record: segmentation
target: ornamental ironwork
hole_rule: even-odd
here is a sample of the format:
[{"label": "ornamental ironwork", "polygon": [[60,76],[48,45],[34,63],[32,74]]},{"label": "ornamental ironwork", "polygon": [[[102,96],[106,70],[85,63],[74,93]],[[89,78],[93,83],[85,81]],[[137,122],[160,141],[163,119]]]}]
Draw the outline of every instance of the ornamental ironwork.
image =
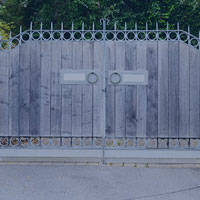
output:
[{"label": "ornamental ironwork", "polygon": [[14,37],[10,32],[10,36],[9,40],[1,40],[0,36],[0,50],[9,50],[22,44],[28,41],[49,41],[53,40],[72,41],[100,41],[104,40],[109,41],[145,41],[143,40],[152,41],[181,41],[200,50],[200,33],[199,38],[191,34],[189,26],[187,31],[179,29],[179,23],[177,24],[177,28],[174,30],[169,29],[169,25],[167,22],[166,30],[160,30],[157,22],[155,30],[148,30],[148,26],[147,22],[145,30],[139,30],[136,22],[134,29],[128,29],[126,22],[123,30],[117,30],[117,23],[114,23],[114,27],[111,31],[105,27],[108,25],[109,21],[108,19],[101,19],[100,24],[102,25],[102,29],[95,29],[95,24],[93,23],[91,30],[85,30],[84,23],[82,25],[82,30],[74,30],[74,26],[72,22],[71,30],[65,30],[62,22],[60,30],[55,30],[53,27],[53,23],[51,23],[51,28],[48,30],[43,28],[43,24],[40,25],[40,29],[33,29],[33,25],[31,21],[29,30],[22,31],[22,26],[20,26],[20,33]]}]

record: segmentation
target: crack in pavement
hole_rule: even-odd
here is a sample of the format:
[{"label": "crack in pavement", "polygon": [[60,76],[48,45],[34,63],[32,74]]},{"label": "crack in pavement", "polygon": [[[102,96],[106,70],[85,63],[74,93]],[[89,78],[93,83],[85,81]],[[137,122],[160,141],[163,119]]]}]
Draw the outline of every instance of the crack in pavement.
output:
[{"label": "crack in pavement", "polygon": [[179,193],[193,190],[200,189],[200,185],[198,186],[185,189],[178,190],[164,193],[157,194],[151,195],[142,196],[126,199],[127,200],[132,200],[145,199],[153,197],[157,197],[167,195]]}]

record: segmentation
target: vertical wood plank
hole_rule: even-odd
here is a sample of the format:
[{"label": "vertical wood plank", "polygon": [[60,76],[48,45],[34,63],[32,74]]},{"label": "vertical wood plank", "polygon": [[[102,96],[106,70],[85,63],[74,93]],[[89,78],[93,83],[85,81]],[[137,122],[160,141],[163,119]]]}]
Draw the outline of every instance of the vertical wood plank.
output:
[{"label": "vertical wood plank", "polygon": [[[126,86],[126,92],[125,90],[126,98],[125,107],[126,107],[125,111],[126,123],[126,136],[129,137],[134,137],[136,136],[137,124],[137,86]],[[126,43],[126,58],[125,69],[128,70],[136,70],[137,68],[137,44],[136,42],[128,41]]]},{"label": "vertical wood plank", "polygon": [[9,104],[8,100],[9,94],[9,73],[9,53],[7,52],[2,52],[4,51],[0,52],[0,86],[1,90],[0,95],[0,135],[3,136],[7,136],[8,134],[9,129],[8,128],[9,119],[8,115],[9,111]]},{"label": "vertical wood plank", "polygon": [[[94,85],[93,88],[93,136],[96,137],[103,137],[103,134],[104,130],[102,130],[102,120],[105,120],[103,119],[102,118],[103,114],[102,101],[102,78],[103,77],[99,77],[99,81],[100,83]],[[96,42],[95,40],[94,45],[94,70],[98,70],[101,72],[100,75],[102,76],[103,70],[104,54],[104,46],[103,42]]]},{"label": "vertical wood plank", "polygon": [[[137,137],[144,137],[146,136],[147,120],[147,86],[137,86],[137,134],[136,132]],[[137,41],[137,69],[140,70],[147,70],[147,54],[146,41]]]},{"label": "vertical wood plank", "polygon": [[[83,85],[83,89],[82,106],[82,136],[92,136],[92,129],[93,125],[92,121],[93,115],[92,117],[93,99],[93,87],[90,83],[90,85]],[[88,70],[92,70],[94,61],[93,62],[94,54],[94,42],[90,42],[84,41],[83,44],[83,69]]]},{"label": "vertical wood plank", "polygon": [[30,135],[36,136],[34,135],[40,135],[40,94],[41,74],[40,59],[41,55],[40,52],[41,44],[40,46],[40,41],[34,41],[30,43],[31,47],[31,56],[30,75]]},{"label": "vertical wood plank", "polygon": [[29,131],[29,121],[30,103],[30,62],[31,64],[30,55],[30,43],[28,42],[26,43],[25,43],[21,46],[20,47],[20,71],[20,108],[19,112],[20,112],[19,116],[19,120],[20,124],[19,123],[20,131],[20,135],[24,136],[28,136],[30,134]]},{"label": "vertical wood plank", "polygon": [[51,83],[50,85],[51,73],[51,42],[47,42],[43,41],[41,43],[41,105],[40,128],[40,135],[45,136],[50,136],[50,91]]},{"label": "vertical wood plank", "polygon": [[179,65],[179,46],[178,42],[169,42],[169,61],[168,59],[169,65],[169,107],[169,137],[177,138],[178,136],[178,83]]},{"label": "vertical wood plank", "polygon": [[[61,131],[61,135],[64,136],[70,136],[72,133],[72,86],[70,85],[62,85],[62,114]],[[71,41],[62,41],[62,69],[72,69],[73,67],[72,62],[73,60],[72,55],[73,49],[73,45]]]},{"label": "vertical wood plank", "polygon": [[159,41],[158,44],[158,136],[161,137],[168,137],[168,116],[169,106],[168,95],[169,97],[168,90],[168,49],[168,41]]},{"label": "vertical wood plank", "polygon": [[[125,137],[126,129],[125,131],[126,126],[125,121],[125,90],[126,86],[114,86],[116,87],[115,102],[116,100],[115,109],[115,136],[118,137]],[[125,70],[125,42],[124,42],[118,41],[120,42],[116,42],[116,70]]]},{"label": "vertical wood plank", "polygon": [[12,136],[18,136],[19,134],[19,83],[20,85],[19,78],[19,69],[20,71],[19,64],[19,48],[17,47],[10,51],[10,63],[9,82],[9,88],[10,86],[9,95],[9,135]]},{"label": "vertical wood plank", "polygon": [[[106,96],[106,136],[109,137],[114,137],[115,133],[115,87],[112,85],[108,85],[109,79],[110,78],[109,76],[107,81]],[[107,70],[115,70],[116,58],[116,42],[108,41],[106,43],[106,64]]]},{"label": "vertical wood plank", "polygon": [[[73,85],[72,88],[72,136],[79,136],[79,138],[82,134],[82,90],[83,86],[81,85]],[[83,64],[83,60],[82,41],[76,41],[74,42],[73,43],[73,70],[82,70]]]},{"label": "vertical wood plank", "polygon": [[153,41],[154,42],[149,41],[148,43],[147,41],[147,66],[149,79],[148,84],[147,104],[147,136],[150,137],[157,137],[158,135],[158,57],[157,46],[157,42]]},{"label": "vertical wood plank", "polygon": [[189,48],[186,44],[180,43],[178,44],[180,45],[179,52],[179,95],[179,138],[189,137]]},{"label": "vertical wood plank", "polygon": [[200,103],[199,105],[200,99],[200,54],[198,50],[191,47],[190,48],[190,57],[189,55],[190,63],[190,84],[189,82],[190,88],[190,110],[189,108],[190,114],[190,138],[198,138],[200,135],[200,122],[199,124],[200,118]]},{"label": "vertical wood plank", "polygon": [[51,78],[51,135],[54,136],[60,136],[61,134],[61,88],[60,79],[61,61],[61,41],[52,41],[52,58],[51,63],[52,61]]}]

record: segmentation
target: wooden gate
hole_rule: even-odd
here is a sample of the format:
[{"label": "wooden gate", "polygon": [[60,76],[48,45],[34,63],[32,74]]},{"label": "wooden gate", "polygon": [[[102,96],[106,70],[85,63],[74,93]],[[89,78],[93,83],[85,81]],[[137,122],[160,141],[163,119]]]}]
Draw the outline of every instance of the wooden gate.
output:
[{"label": "wooden gate", "polygon": [[124,30],[116,30],[116,24],[114,30],[106,30],[107,20],[102,20],[103,26],[102,30],[95,30],[94,25],[92,30],[73,30],[63,30],[63,23],[60,30],[53,30],[53,24],[49,30],[33,30],[31,23],[30,30],[22,32],[6,41],[1,40],[0,63],[0,84],[1,88],[0,99],[0,141],[1,147],[27,147],[48,148],[52,147],[69,148],[166,148],[187,148],[196,149],[200,148],[200,100],[200,53],[199,48],[200,40],[189,33],[179,29],[175,30],[159,30],[157,25],[155,30],[138,30],[136,25],[135,30],[128,30],[126,26]]}]

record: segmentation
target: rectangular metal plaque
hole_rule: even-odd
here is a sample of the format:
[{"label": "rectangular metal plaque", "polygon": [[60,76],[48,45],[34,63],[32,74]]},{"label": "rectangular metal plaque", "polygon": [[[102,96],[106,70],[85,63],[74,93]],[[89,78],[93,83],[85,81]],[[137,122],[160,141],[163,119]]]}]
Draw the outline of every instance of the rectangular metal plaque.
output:
[{"label": "rectangular metal plaque", "polygon": [[[110,72],[109,70],[109,84],[122,85],[148,85],[148,71],[146,70],[136,70],[122,71],[114,70],[116,71],[111,70]],[[114,77],[114,76],[116,76],[115,80]],[[116,80],[116,83],[113,82]]]},{"label": "rectangular metal plaque", "polygon": [[[95,70],[68,70],[62,69],[61,72],[61,84],[99,84],[100,80],[100,72]],[[89,74],[95,74],[95,78],[98,80],[93,80],[96,82],[92,83],[91,80],[92,82],[91,78],[93,78],[93,76]]]}]

